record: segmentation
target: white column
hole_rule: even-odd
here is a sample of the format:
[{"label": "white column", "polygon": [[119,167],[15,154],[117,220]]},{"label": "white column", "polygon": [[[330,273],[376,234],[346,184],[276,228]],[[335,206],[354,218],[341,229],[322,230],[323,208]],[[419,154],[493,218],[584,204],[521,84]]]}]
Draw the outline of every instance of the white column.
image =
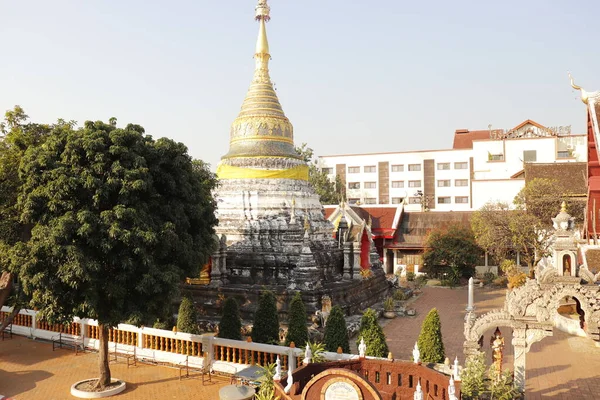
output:
[{"label": "white column", "polygon": [[470,277],[468,283],[468,304],[466,310],[468,312],[472,312],[474,309],[474,286],[473,277]]},{"label": "white column", "polygon": [[34,311],[32,315],[32,316],[31,335],[34,340],[36,338],[37,322],[37,311]]},{"label": "white column", "polygon": [[137,347],[141,349],[143,348],[143,327],[142,327],[138,329],[137,342]]}]

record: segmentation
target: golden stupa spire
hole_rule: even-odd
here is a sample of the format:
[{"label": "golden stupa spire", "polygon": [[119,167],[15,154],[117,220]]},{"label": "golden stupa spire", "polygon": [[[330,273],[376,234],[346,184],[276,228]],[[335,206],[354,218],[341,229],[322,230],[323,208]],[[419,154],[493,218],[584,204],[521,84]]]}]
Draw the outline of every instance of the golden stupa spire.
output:
[{"label": "golden stupa spire", "polygon": [[[269,71],[269,60],[271,59],[265,24],[270,20],[270,8],[266,0],[259,0],[255,10],[255,18],[259,23],[259,29],[255,52],[255,69],[253,78],[239,113],[231,127],[229,152],[221,159],[228,160],[235,158],[255,158],[274,157],[298,160],[302,158],[295,151],[293,139],[293,129],[292,125],[284,113],[270,78]],[[221,178],[228,175],[221,172]],[[302,176],[306,175],[303,168]]]}]

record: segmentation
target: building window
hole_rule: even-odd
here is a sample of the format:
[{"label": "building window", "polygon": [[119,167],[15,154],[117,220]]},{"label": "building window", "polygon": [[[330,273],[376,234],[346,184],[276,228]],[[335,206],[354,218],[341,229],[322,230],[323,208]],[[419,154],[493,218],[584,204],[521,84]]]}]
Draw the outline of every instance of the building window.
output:
[{"label": "building window", "polygon": [[392,165],[391,167],[391,171],[394,172],[403,172],[404,170],[404,165]]},{"label": "building window", "polygon": [[437,182],[437,186],[440,187],[450,187],[451,185],[451,180],[438,180]]},{"label": "building window", "polygon": [[333,174],[333,168],[322,168],[322,172],[326,174]]},{"label": "building window", "polygon": [[360,167],[356,167],[358,166],[354,167],[348,167],[348,173],[360,173]]},{"label": "building window", "polygon": [[392,181],[392,188],[403,188],[404,186],[404,181]]},{"label": "building window", "polygon": [[376,383],[380,383],[380,374],[377,370],[375,373],[375,381]]},{"label": "building window", "polygon": [[409,197],[409,204],[421,204],[421,197]]},{"label": "building window", "polygon": [[468,186],[468,179],[456,179],[455,182],[455,186],[458,187],[464,187]]},{"label": "building window", "polygon": [[451,202],[451,197],[438,197],[437,199],[437,203],[440,204],[450,204]]},{"label": "building window", "polygon": [[455,199],[455,203],[458,204],[468,204],[468,197],[466,196],[456,196]]},{"label": "building window", "polygon": [[538,159],[537,158],[536,150],[524,150],[523,153],[523,161],[526,162],[534,162]]},{"label": "building window", "polygon": [[408,181],[408,187],[414,188],[418,188],[421,187],[421,181],[419,180],[410,180],[412,181]]},{"label": "building window", "polygon": [[392,383],[392,373],[390,372],[385,373],[387,374],[387,385],[391,385]]},{"label": "building window", "polygon": [[438,163],[437,165],[437,169],[440,170],[450,170],[450,163]]},{"label": "building window", "polygon": [[404,199],[405,198],[399,197],[392,197],[391,202],[393,204],[402,204]]},{"label": "building window", "polygon": [[468,169],[468,163],[466,162],[455,162],[454,165],[454,169]]},{"label": "building window", "polygon": [[348,198],[349,205],[350,204],[358,204],[360,203],[360,199],[358,198]]},{"label": "building window", "polygon": [[408,167],[408,171],[421,171],[421,164],[409,164]]},{"label": "building window", "polygon": [[367,189],[375,189],[376,187],[376,182],[365,182],[364,184],[364,188]]},{"label": "building window", "polygon": [[351,189],[360,189],[360,182],[349,182],[348,184],[348,188]]},{"label": "building window", "polygon": [[376,166],[365,166],[364,168],[364,172],[367,173],[375,173],[376,171]]},{"label": "building window", "polygon": [[562,151],[558,151],[557,154],[557,158],[572,158],[573,156],[573,151],[571,150],[566,150]]},{"label": "building window", "polygon": [[377,204],[376,198],[365,198],[365,204]]},{"label": "building window", "polygon": [[488,161],[504,161],[504,155],[502,154],[494,154],[488,153]]}]

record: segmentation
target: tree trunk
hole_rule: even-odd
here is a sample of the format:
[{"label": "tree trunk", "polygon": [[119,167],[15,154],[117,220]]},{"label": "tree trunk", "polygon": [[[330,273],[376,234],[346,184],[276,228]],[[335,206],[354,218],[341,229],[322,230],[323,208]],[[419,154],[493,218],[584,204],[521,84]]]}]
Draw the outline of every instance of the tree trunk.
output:
[{"label": "tree trunk", "polygon": [[10,324],[11,324],[15,316],[18,315],[18,314],[21,309],[20,307],[16,307],[16,305],[13,309],[13,310],[4,321],[0,325],[0,332],[1,332]]},{"label": "tree trunk", "polygon": [[12,287],[13,278],[13,274],[8,272],[2,272],[2,275],[0,277],[0,310],[4,306],[7,299],[11,291]]},{"label": "tree trunk", "polygon": [[99,324],[99,358],[98,356],[99,364],[99,368],[100,376],[97,383],[96,388],[103,389],[109,384],[111,383],[111,375],[109,367],[108,351],[109,331],[109,326],[103,324]]}]

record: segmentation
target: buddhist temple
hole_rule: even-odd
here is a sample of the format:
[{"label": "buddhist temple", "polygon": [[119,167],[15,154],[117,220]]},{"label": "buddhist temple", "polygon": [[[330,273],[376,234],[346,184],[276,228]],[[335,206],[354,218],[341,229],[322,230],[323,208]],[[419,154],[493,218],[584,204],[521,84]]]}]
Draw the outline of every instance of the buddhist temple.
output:
[{"label": "buddhist temple", "polygon": [[[230,294],[239,297],[243,292],[242,314],[249,315],[261,288],[268,288],[276,292],[284,309],[288,291],[302,291],[309,312],[320,308],[320,298],[327,296],[350,312],[356,312],[379,300],[388,287],[372,239],[360,243],[348,242],[335,231],[332,223],[326,219],[323,207],[308,180],[309,167],[295,149],[293,126],[283,111],[269,74],[270,51],[267,36],[267,23],[270,19],[270,8],[266,0],[259,0],[255,10],[255,17],[259,26],[255,54],[255,68],[252,80],[238,115],[231,125],[229,151],[222,158],[217,168],[217,174],[220,183],[215,195],[217,199],[219,225],[215,228],[220,244],[209,265],[205,266],[201,278],[188,280],[195,296],[201,300],[207,313],[219,306],[210,299]],[[354,254],[361,254],[361,260],[355,260]]]}]

